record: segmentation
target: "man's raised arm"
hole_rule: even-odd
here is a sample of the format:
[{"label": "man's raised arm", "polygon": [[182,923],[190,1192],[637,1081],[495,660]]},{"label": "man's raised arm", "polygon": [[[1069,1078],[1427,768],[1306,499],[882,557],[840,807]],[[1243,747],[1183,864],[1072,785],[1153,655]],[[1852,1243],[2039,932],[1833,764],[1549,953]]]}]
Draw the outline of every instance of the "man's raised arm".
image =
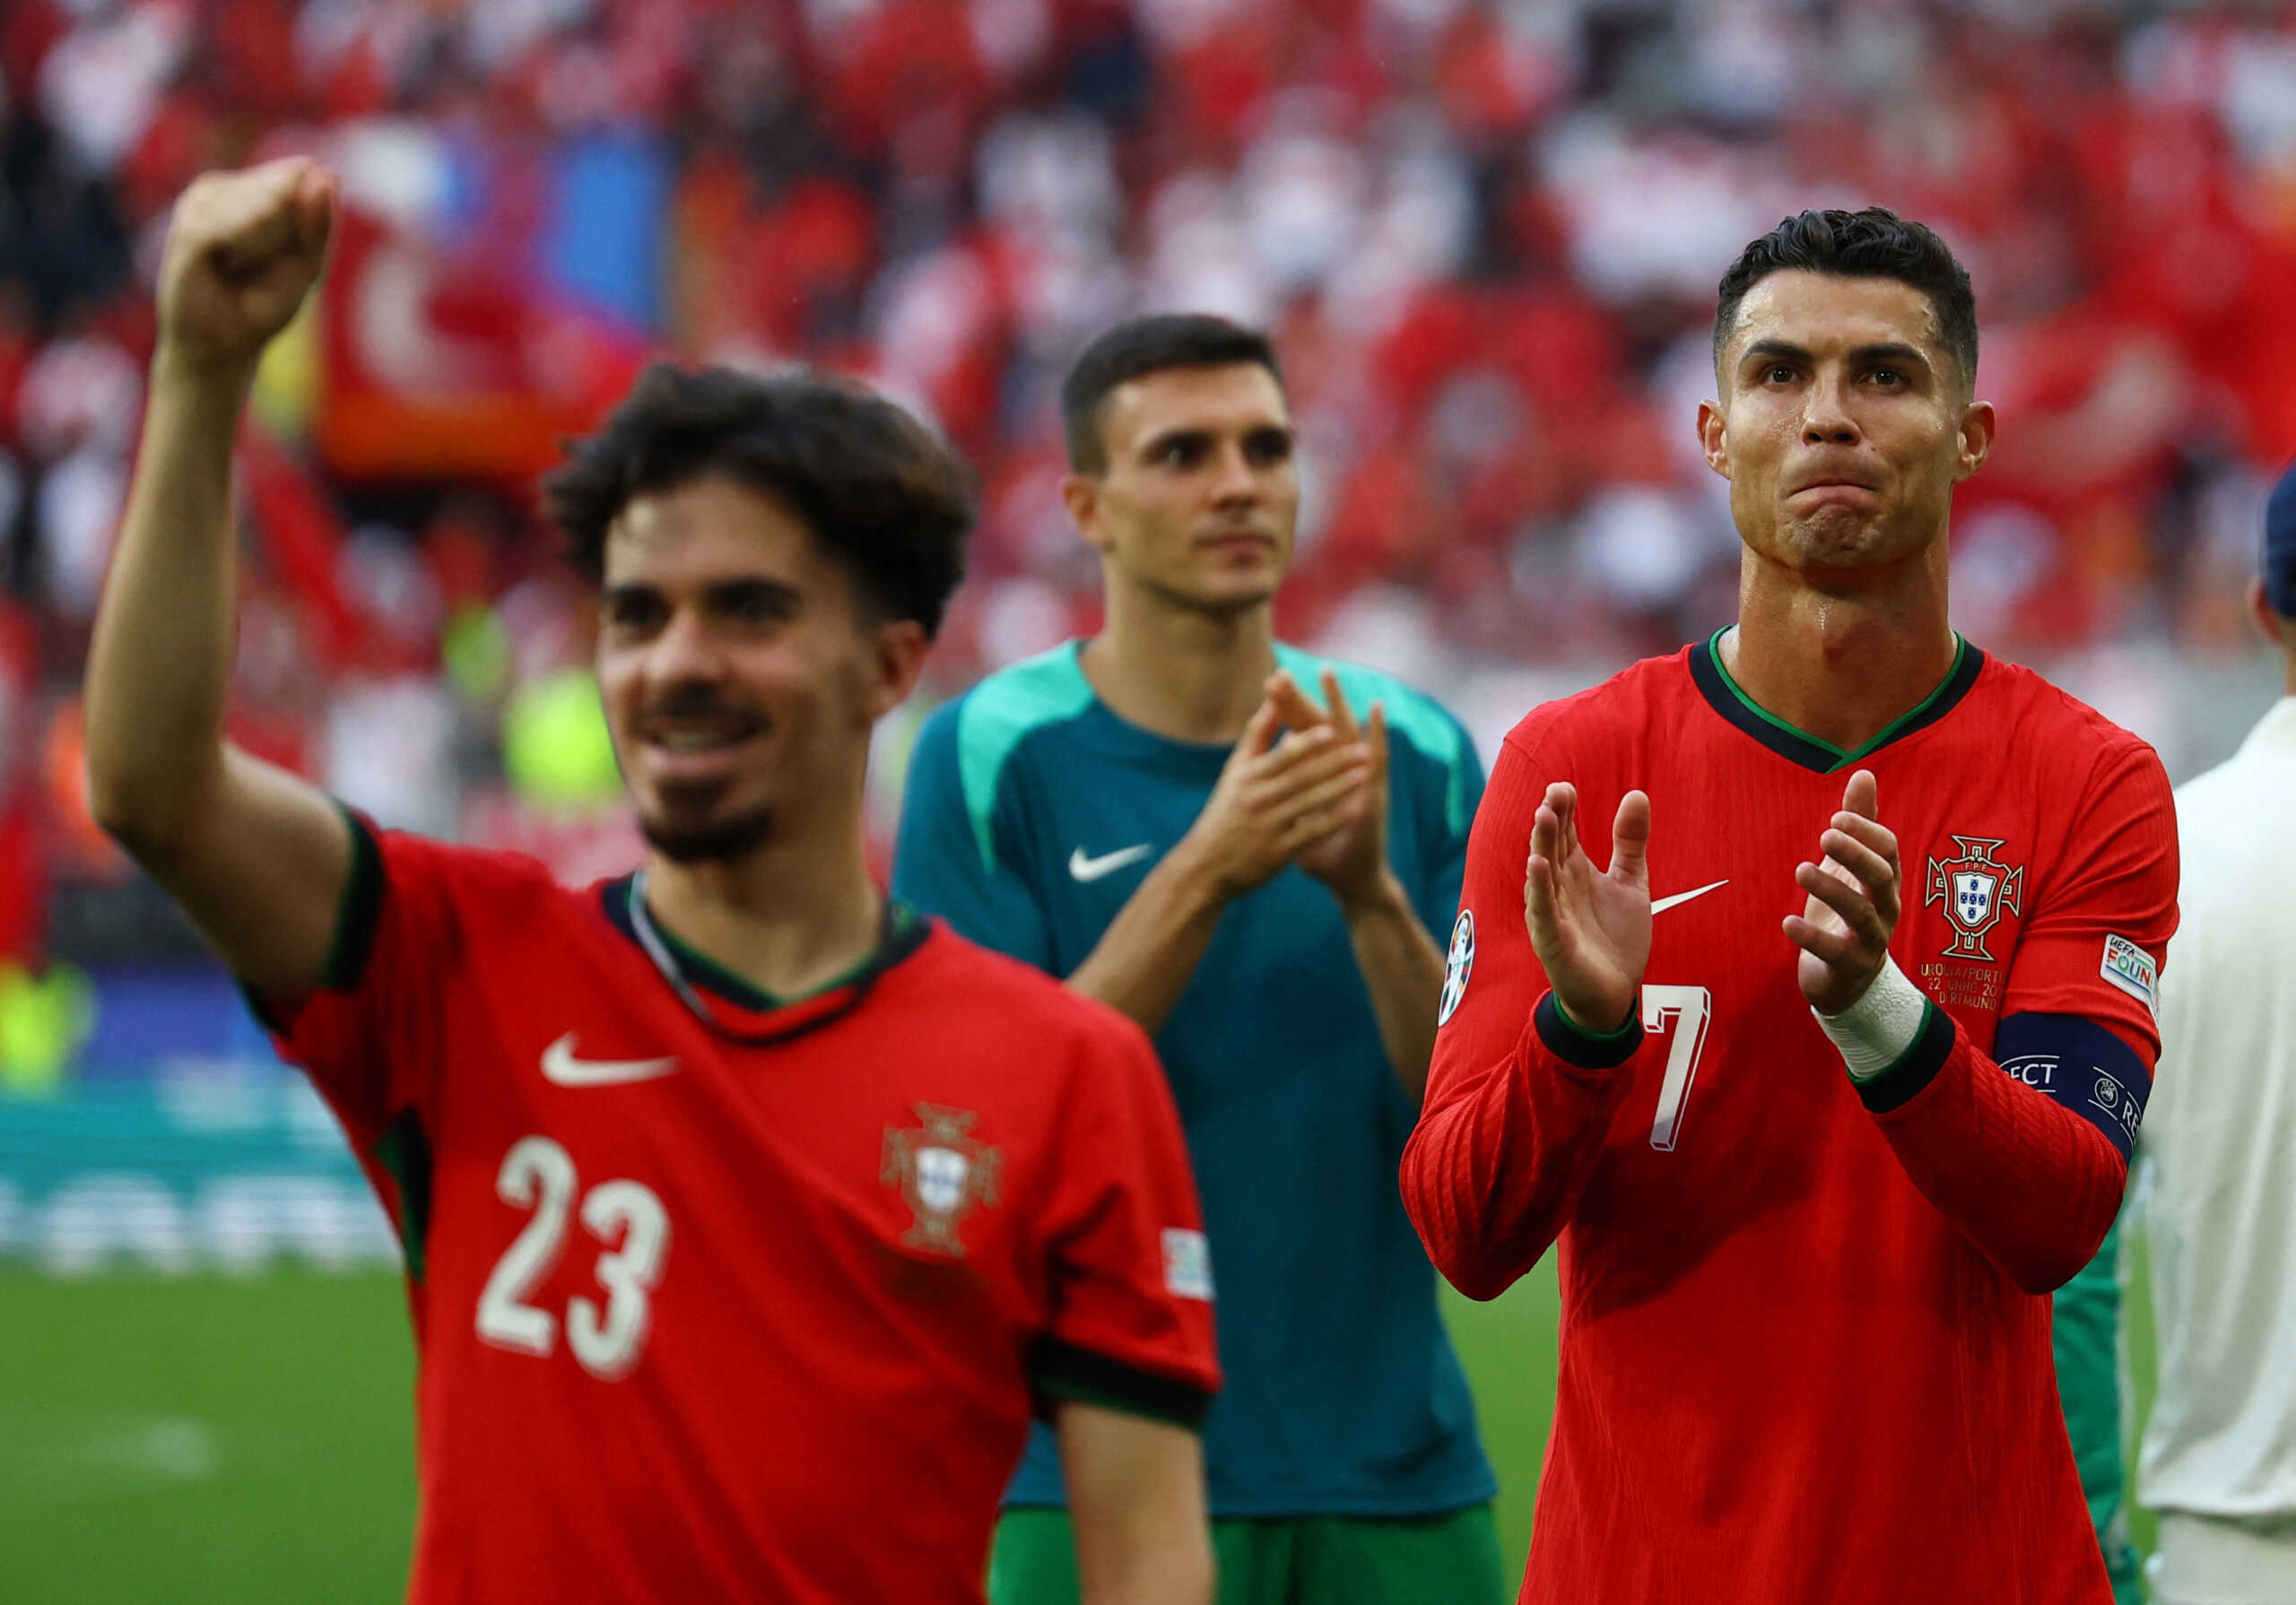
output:
[{"label": "man's raised arm", "polygon": [[[1992,1054],[1980,1050],[1889,956],[1901,907],[1901,868],[1897,837],[1878,820],[1876,778],[1865,769],[1850,776],[1841,809],[1819,841],[1822,862],[1797,865],[1796,882],[1808,895],[1804,915],[1785,920],[1785,934],[1797,948],[1797,981],[1915,1188],[2027,1293],[2045,1294],[2063,1285],[2095,1255],[2122,1203],[2128,1155],[2158,1045],[2148,1009],[2100,979],[2095,963],[2124,930],[2151,944],[2150,964],[2175,926],[2176,840],[2167,779],[2149,749],[2129,749],[2106,788],[2112,801],[2078,845],[2077,868],[2053,908],[2037,909],[2022,932]],[[2050,1091],[2000,1071],[2002,1063],[2046,1063]],[[2101,1081],[2110,1083],[2109,1099],[2091,1096]]]},{"label": "man's raised arm", "polygon": [[320,983],[353,853],[349,822],[321,792],[229,746],[223,736],[224,706],[233,653],[236,578],[230,475],[237,424],[264,347],[290,320],[321,272],[335,202],[333,178],[307,160],[293,159],[196,180],[178,201],[158,284],[158,338],[136,472],[95,628],[84,695],[91,807],[98,822],[171,893],[239,976],[259,992],[291,996]]},{"label": "man's raised arm", "polygon": [[1609,868],[1598,871],[1580,839],[1580,799],[1574,785],[1545,779],[1552,760],[1526,749],[1517,735],[1503,746],[1472,830],[1452,961],[1423,1109],[1404,1154],[1400,1181],[1405,1203],[1432,1262],[1458,1290],[1481,1300],[1497,1297],[1531,1267],[1567,1223],[1600,1157],[1610,1121],[1633,1081],[1628,1063],[1643,1039],[1638,1001],[1652,940],[1647,855],[1651,826],[1650,800],[1638,789],[1621,798],[1611,829]]}]

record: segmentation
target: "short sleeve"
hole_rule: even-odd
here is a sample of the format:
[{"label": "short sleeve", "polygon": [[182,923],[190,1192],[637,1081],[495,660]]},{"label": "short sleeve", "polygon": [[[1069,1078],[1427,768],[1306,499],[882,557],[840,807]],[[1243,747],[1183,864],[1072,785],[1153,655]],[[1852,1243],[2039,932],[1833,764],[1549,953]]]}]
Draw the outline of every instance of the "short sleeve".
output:
[{"label": "short sleeve", "polygon": [[1048,1262],[1049,1318],[1030,1359],[1032,1385],[1042,1399],[1078,1398],[1195,1427],[1220,1384],[1213,1340],[1213,1271],[1178,1116],[1164,1075],[1144,1034],[1108,1011],[1106,1023],[1083,1046],[1065,1111],[1051,1198],[1042,1216],[1043,1247]]},{"label": "short sleeve", "polygon": [[378,830],[353,815],[353,869],[340,915],[326,979],[317,990],[297,999],[262,997],[254,1000],[283,1057],[302,1068],[335,1112],[358,1151],[366,1152],[400,1115],[425,1106],[440,1052],[446,985],[458,967],[463,935],[450,887],[459,850],[406,834]]},{"label": "short sleeve", "polygon": [[960,747],[961,699],[935,711],[919,735],[906,783],[892,870],[892,895],[943,920],[966,939],[1050,973],[1056,967],[1048,925],[1033,882],[1015,861],[1016,821],[998,818],[1003,786],[991,783],[991,795],[976,804],[967,794]]},{"label": "short sleeve", "polygon": [[2165,772],[2151,747],[2132,741],[2108,752],[2092,776],[2062,855],[2058,881],[2026,921],[2005,986],[2000,1014],[2038,1013],[2075,1015],[2104,1026],[2135,1049],[2149,1071],[2158,1058],[2160,1040],[2157,1015],[2161,967],[2178,920],[2179,853],[2172,795]]}]

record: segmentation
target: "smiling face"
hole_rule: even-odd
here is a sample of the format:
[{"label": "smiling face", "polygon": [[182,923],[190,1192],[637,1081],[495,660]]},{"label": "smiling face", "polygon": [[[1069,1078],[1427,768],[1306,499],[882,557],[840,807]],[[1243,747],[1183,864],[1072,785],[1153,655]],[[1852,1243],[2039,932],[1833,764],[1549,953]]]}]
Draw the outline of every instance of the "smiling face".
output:
[{"label": "smiling face", "polygon": [[1291,560],[1300,493],[1289,409],[1274,375],[1257,362],[1159,369],[1116,386],[1099,408],[1099,427],[1108,462],[1104,473],[1070,475],[1063,486],[1069,509],[1084,538],[1103,554],[1111,582],[1133,585],[1187,611],[1229,615],[1269,603]]},{"label": "smiling face", "polygon": [[720,475],[631,498],[614,521],[606,540],[597,670],[608,725],[648,842],[673,862],[737,858],[769,840],[804,835],[822,809],[857,810],[873,723],[908,695],[927,646],[922,624],[879,618],[851,577],[780,499]]},{"label": "smiling face", "polygon": [[1941,339],[1935,311],[1926,293],[1900,280],[1789,270],[1770,273],[1747,291],[1723,350],[1718,377],[1722,400],[1700,406],[1700,441],[1710,466],[1730,481],[1733,517],[1746,545],[1759,556],[1814,577],[1894,566],[1922,558],[1944,534],[1952,489],[1983,464],[1995,431],[1992,407],[1970,399],[1970,381]]}]

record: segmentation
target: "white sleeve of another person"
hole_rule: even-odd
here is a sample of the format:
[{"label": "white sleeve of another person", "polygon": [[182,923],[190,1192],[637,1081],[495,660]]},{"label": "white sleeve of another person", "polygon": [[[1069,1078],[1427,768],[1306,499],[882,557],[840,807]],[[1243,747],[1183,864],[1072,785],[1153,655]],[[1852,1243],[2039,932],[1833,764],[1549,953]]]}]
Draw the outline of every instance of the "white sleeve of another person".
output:
[{"label": "white sleeve of another person", "polygon": [[2237,1538],[2215,1524],[2233,1522],[2270,1531],[2296,1566],[2296,697],[2281,700],[2233,759],[2179,790],[2181,924],[2169,949],[2161,985],[2161,1056],[2143,1131],[2146,1226],[2159,1344],[2159,1388],[2139,1454],[2139,1500],[2150,1507],[2204,1519],[2190,1525]]}]

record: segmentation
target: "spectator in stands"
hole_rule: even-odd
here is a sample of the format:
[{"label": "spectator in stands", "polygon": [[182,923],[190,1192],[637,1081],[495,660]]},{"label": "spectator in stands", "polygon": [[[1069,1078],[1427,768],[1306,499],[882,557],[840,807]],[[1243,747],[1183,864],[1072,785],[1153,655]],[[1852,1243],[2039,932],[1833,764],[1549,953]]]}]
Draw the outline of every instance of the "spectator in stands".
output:
[{"label": "spectator in stands", "polygon": [[[1976,627],[2010,655],[2097,664],[2067,678],[2191,765],[2222,742],[2115,662],[2155,642],[2222,652],[2239,625],[2213,588],[2223,508],[2262,461],[2296,451],[2296,15],[2226,7],[2100,10],[2089,0],[1893,6],[1485,6],[1386,0],[1336,9],[1300,0],[916,0],[759,9],[700,0],[8,0],[0,14],[0,516],[17,506],[6,584],[33,604],[47,719],[107,555],[149,334],[126,292],[177,193],[201,165],[319,145],[344,171],[375,284],[285,343],[257,403],[291,471],[250,476],[247,585],[309,673],[242,706],[319,754],[377,672],[445,676],[438,661],[373,663],[341,572],[349,529],[413,543],[441,502],[476,496],[502,507],[506,554],[532,537],[527,468],[648,346],[755,366],[802,357],[860,372],[930,410],[991,487],[974,576],[935,664],[942,692],[1096,623],[1096,577],[1064,534],[1053,391],[1089,332],[1137,309],[1187,306],[1264,320],[1287,354],[1309,482],[1283,624],[1289,637],[1461,689],[1463,708],[1519,707],[1521,675],[1560,691],[1726,616],[1735,547],[1704,470],[1662,421],[1699,371],[1709,291],[1698,265],[1801,204],[1856,195],[1932,214],[1996,287],[1987,355],[2006,419],[2000,464],[1964,505],[1955,558]],[[503,777],[483,738],[454,743],[448,804]],[[422,403],[437,375],[483,393]],[[484,602],[532,577],[505,560]],[[464,455],[424,470],[414,443]]]}]

